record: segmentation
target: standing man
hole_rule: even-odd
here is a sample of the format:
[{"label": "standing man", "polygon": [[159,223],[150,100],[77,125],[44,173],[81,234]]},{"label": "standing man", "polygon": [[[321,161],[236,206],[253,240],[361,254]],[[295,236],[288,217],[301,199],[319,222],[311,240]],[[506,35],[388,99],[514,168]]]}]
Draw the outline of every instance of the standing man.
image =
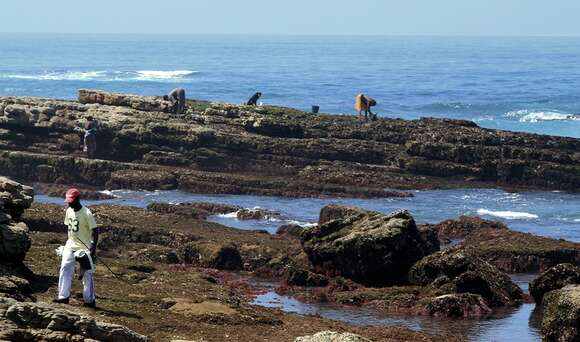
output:
[{"label": "standing man", "polygon": [[372,120],[376,120],[377,115],[373,113],[372,114],[371,107],[376,106],[377,102],[373,99],[370,97],[363,94],[360,94],[356,96],[355,103],[355,110],[357,110],[359,115],[359,119],[362,119],[362,113],[364,110],[365,116],[365,120],[367,120],[369,115],[369,113]]},{"label": "standing man", "polygon": [[182,88],[176,88],[171,91],[168,95],[163,95],[163,99],[171,102],[175,111],[175,114],[182,114],[185,110],[186,99],[185,90]]},{"label": "standing man", "polygon": [[84,146],[84,150],[87,154],[87,158],[94,159],[96,153],[97,147],[96,135],[98,127],[97,123],[92,116],[88,116],[85,125]]},{"label": "standing man", "polygon": [[72,188],[67,191],[66,196],[66,203],[70,206],[66,211],[64,222],[68,229],[68,239],[63,251],[59,277],[58,294],[58,298],[53,301],[57,303],[69,304],[71,287],[76,261],[80,261],[82,270],[83,296],[85,307],[95,308],[96,304],[95,300],[94,281],[94,261],[96,257],[96,249],[98,241],[99,232],[93,215],[89,209],[80,204],[80,193],[78,189]]}]

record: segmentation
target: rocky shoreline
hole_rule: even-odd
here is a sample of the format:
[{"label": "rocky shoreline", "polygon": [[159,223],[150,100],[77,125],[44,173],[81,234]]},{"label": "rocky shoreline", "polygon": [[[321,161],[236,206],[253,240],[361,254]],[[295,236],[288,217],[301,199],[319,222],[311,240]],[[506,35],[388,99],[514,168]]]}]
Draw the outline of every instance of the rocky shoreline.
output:
[{"label": "rocky shoreline", "polygon": [[[79,184],[101,187],[135,189],[179,189],[200,193],[253,194],[295,197],[376,197],[413,196],[407,192],[384,189],[421,189],[471,187],[501,187],[513,189],[531,189],[580,191],[580,140],[576,139],[483,129],[468,121],[425,118],[419,120],[381,119],[367,123],[350,116],[316,115],[287,108],[242,106],[189,100],[187,113],[181,117],[167,113],[167,104],[157,98],[81,90],[78,102],[22,97],[0,97],[0,164],[6,175],[28,182]],[[100,122],[98,160],[84,159],[79,149],[82,122],[90,115]]]},{"label": "rocky shoreline", "polygon": [[[544,308],[542,333],[546,341],[573,341],[579,337],[580,244],[512,231],[504,224],[473,217],[462,217],[435,224],[416,224],[412,212],[398,211],[388,215],[355,207],[328,205],[321,210],[318,224],[311,227],[284,225],[275,236],[259,230],[243,231],[207,221],[212,215],[235,213],[239,220],[280,219],[280,212],[213,203],[152,204],[145,208],[101,204],[90,207],[102,228],[98,255],[114,273],[98,264],[98,311],[69,306],[46,304],[55,296],[58,259],[53,250],[64,242],[63,206],[33,203],[33,189],[0,176],[0,340],[145,340],[254,341],[258,339],[277,341],[319,341],[342,334],[353,341],[463,341],[465,336],[442,336],[400,328],[359,326],[312,316],[294,315],[251,304],[263,289],[251,283],[254,278],[268,278],[278,284],[276,291],[304,301],[368,308],[378,312],[445,319],[485,319],[497,311],[535,301]],[[189,100],[187,113],[181,117],[169,113],[168,104],[159,98],[81,90],[78,102],[20,97],[0,97],[0,167],[3,174],[59,198],[70,184],[83,186],[82,198],[99,200],[111,197],[98,189],[184,190],[196,193],[270,195],[286,197],[327,197],[378,198],[414,196],[406,190],[469,187],[580,191],[580,139],[564,138],[482,129],[472,122],[429,118],[410,121],[391,119],[363,122],[348,116],[314,115],[287,108],[242,106]],[[82,122],[90,115],[100,122],[98,159],[86,159],[79,149]],[[508,273],[542,273],[530,285],[530,295],[523,292]],[[461,242],[455,247],[445,247],[451,240]]]}]

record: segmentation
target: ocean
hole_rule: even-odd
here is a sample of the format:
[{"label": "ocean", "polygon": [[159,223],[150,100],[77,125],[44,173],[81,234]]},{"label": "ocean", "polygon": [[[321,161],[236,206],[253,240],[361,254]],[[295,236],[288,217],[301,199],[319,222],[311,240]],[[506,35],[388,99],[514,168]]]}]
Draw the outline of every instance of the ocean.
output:
[{"label": "ocean", "polygon": [[243,103],[257,90],[263,93],[262,103],[309,110],[313,104],[321,106],[321,112],[354,115],[354,96],[364,92],[378,101],[376,109],[380,116],[412,119],[424,116],[445,117],[472,120],[484,127],[565,136],[580,137],[580,38],[530,38],[409,37],[269,36],[186,36],[0,34],[0,95],[20,95],[69,99],[77,98],[79,88],[91,88],[148,95],[163,95],[175,87],[184,87],[190,98],[237,103]]}]

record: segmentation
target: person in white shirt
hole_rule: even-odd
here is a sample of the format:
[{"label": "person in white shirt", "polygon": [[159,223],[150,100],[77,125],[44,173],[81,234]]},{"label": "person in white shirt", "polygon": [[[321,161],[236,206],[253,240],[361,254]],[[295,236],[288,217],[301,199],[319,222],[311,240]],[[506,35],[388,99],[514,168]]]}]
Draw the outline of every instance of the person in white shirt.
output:
[{"label": "person in white shirt", "polygon": [[68,190],[66,194],[66,201],[70,207],[66,210],[64,223],[68,229],[68,239],[63,250],[62,258],[59,277],[58,298],[53,301],[56,303],[68,304],[71,290],[72,281],[75,269],[75,265],[77,260],[81,263],[82,275],[84,307],[96,308],[94,285],[94,261],[96,257],[96,249],[98,241],[99,233],[97,225],[93,215],[89,209],[80,203],[80,191],[74,188]]}]

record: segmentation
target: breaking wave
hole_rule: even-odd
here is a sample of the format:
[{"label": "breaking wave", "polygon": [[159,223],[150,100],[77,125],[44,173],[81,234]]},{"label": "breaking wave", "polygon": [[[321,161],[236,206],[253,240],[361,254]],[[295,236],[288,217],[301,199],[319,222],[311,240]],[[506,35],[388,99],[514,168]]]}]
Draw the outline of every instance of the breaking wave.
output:
[{"label": "breaking wave", "polygon": [[184,70],[167,71],[149,70],[142,70],[137,72],[139,79],[148,80],[154,80],[158,79],[162,80],[167,79],[173,79],[184,78],[188,76],[191,76],[197,73],[196,71]]},{"label": "breaking wave", "polygon": [[485,209],[478,209],[477,212],[478,215],[484,215],[497,217],[506,219],[515,220],[521,220],[521,219],[525,220],[536,219],[540,216],[533,214],[524,212],[502,211],[493,211]]},{"label": "breaking wave", "polygon": [[158,81],[156,82],[180,81],[185,80],[198,73],[197,71],[187,70],[174,70],[170,71],[154,70],[126,71],[112,71],[100,70],[98,71],[56,71],[28,74],[0,74],[0,78],[7,79],[32,80],[45,81],[134,81]]},{"label": "breaking wave", "polygon": [[554,111],[539,111],[521,110],[513,111],[506,113],[506,117],[519,119],[520,122],[529,122],[533,123],[543,121],[571,121],[580,120],[580,116],[576,115],[577,114],[562,113]]}]

